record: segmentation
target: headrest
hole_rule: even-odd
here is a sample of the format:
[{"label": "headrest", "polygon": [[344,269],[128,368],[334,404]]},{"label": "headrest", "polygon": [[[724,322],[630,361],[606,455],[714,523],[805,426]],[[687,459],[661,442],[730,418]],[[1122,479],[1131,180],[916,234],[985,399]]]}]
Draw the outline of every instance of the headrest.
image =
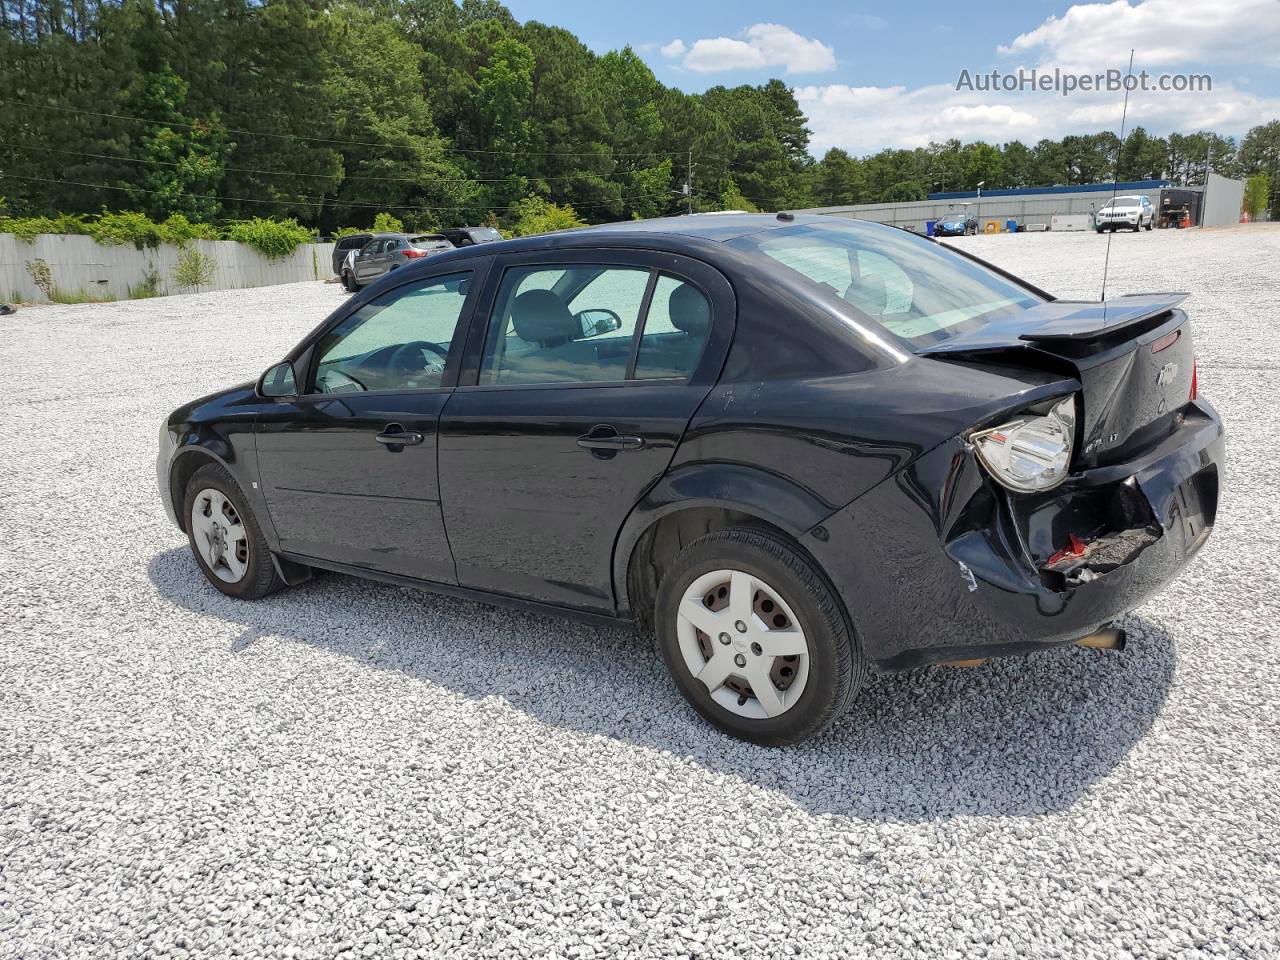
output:
[{"label": "headrest", "polygon": [[542,289],[536,289],[523,292],[514,299],[511,310],[512,323],[517,336],[526,341],[543,345],[556,345],[575,339],[581,335],[581,327],[567,306],[554,291]]},{"label": "headrest", "polygon": [[864,274],[848,286],[843,298],[868,315],[878,317],[884,314],[887,308],[888,300],[887,285],[883,274],[876,273],[872,274]]},{"label": "headrest", "polygon": [[696,336],[705,336],[710,326],[710,310],[707,300],[698,289],[688,284],[683,283],[672,291],[669,297],[668,306],[669,318],[673,326],[688,334]]}]

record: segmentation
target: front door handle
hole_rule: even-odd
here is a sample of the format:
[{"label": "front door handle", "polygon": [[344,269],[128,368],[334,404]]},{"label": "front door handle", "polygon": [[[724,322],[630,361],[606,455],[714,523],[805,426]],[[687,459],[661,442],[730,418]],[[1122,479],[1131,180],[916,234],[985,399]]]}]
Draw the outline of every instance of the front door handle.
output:
[{"label": "front door handle", "polygon": [[606,425],[598,425],[576,441],[579,447],[608,454],[615,454],[620,451],[642,449],[645,445],[644,438],[638,436],[620,435],[613,427]]},{"label": "front door handle", "polygon": [[383,444],[390,452],[396,452],[408,445],[418,445],[424,442],[424,434],[414,431],[407,431],[399,424],[389,424],[383,432],[375,436],[376,442]]}]

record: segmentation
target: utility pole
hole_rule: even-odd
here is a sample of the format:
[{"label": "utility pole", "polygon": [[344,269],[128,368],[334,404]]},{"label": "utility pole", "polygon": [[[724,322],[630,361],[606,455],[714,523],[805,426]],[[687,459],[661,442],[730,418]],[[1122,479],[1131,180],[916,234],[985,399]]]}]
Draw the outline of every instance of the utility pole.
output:
[{"label": "utility pole", "polygon": [[687,156],[687,181],[686,185],[687,197],[687,213],[691,215],[693,211],[692,208],[693,186],[693,173],[694,167],[692,157],[692,150],[690,149]]}]

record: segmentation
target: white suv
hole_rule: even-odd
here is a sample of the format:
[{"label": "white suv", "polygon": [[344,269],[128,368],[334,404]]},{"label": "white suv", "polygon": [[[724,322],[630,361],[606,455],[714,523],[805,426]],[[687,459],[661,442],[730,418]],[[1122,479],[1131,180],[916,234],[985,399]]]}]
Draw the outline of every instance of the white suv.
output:
[{"label": "white suv", "polygon": [[1122,228],[1131,229],[1135,232],[1144,227],[1148,230],[1152,229],[1155,216],[1154,209],[1148,196],[1136,196],[1116,196],[1095,214],[1095,228],[1098,233],[1102,233],[1104,229],[1115,230]]}]

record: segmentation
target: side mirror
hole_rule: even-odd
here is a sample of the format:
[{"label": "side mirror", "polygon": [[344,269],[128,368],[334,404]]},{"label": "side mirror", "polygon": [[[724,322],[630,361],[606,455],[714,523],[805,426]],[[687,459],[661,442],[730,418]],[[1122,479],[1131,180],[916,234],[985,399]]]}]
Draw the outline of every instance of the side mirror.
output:
[{"label": "side mirror", "polygon": [[257,393],[264,398],[284,398],[297,396],[299,392],[293,366],[289,361],[282,361],[267,369],[260,378],[257,385]]},{"label": "side mirror", "polygon": [[587,309],[575,315],[579,323],[581,332],[581,338],[587,338],[601,335],[619,330],[622,326],[620,317],[611,310],[603,309]]}]

